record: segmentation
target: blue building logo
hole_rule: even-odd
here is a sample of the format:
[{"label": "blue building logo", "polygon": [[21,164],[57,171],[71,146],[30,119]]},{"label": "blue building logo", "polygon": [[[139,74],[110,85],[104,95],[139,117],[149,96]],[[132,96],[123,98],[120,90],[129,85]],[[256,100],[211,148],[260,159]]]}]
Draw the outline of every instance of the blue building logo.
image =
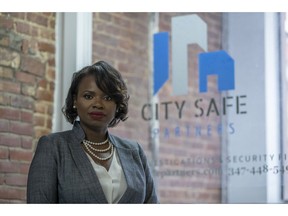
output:
[{"label": "blue building logo", "polygon": [[[208,76],[215,75],[218,77],[218,90],[221,91],[231,90],[235,89],[234,64],[234,60],[229,55],[229,54],[222,50],[219,51],[207,52],[207,48],[208,44],[207,39],[207,25],[198,15],[187,15],[183,16],[172,17],[172,30],[171,34],[172,52],[172,86],[174,95],[184,95],[188,93],[188,44],[198,44],[205,52],[198,54],[199,88],[199,93],[207,92],[207,86]],[[161,32],[155,34],[153,39],[154,63],[154,81],[153,94],[155,96],[169,78],[169,32]]]}]

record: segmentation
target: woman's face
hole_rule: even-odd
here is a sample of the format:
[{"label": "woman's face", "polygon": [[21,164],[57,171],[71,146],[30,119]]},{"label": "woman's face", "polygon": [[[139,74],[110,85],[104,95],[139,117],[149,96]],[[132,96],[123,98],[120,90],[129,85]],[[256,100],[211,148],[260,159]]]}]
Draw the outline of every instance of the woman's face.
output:
[{"label": "woman's face", "polygon": [[116,104],[110,97],[100,90],[96,84],[94,75],[86,75],[81,81],[78,87],[78,92],[74,100],[74,104],[76,107],[79,118],[81,123],[84,128],[87,127],[91,129],[102,130],[102,129],[106,130],[109,124],[115,116],[116,108]]}]

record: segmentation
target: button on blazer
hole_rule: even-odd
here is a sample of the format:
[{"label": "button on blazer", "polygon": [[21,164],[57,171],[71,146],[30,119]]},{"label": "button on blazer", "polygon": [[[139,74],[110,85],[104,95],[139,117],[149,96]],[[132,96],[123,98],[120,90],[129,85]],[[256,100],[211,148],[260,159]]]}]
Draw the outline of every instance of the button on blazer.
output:
[{"label": "button on blazer", "polygon": [[[75,121],[72,130],[61,132],[51,134],[40,138],[29,170],[27,186],[27,203],[107,203],[107,201],[99,181],[91,163],[81,146],[81,143],[86,136],[78,121]],[[119,201],[119,203],[158,203],[155,186],[149,166],[145,155],[140,145],[136,142],[118,137],[108,133],[109,139],[116,149],[118,154],[119,158],[125,177],[127,185],[127,189]]]}]

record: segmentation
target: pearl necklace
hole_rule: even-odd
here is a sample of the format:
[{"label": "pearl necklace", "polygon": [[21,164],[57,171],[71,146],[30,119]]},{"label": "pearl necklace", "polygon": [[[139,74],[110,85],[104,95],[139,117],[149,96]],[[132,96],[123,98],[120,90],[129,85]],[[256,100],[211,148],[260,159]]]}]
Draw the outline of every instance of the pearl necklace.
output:
[{"label": "pearl necklace", "polygon": [[90,144],[84,141],[82,142],[86,145],[85,146],[92,150],[96,152],[106,152],[110,150],[112,146],[112,145],[109,141],[109,145],[108,148],[104,149],[98,149],[93,146]]},{"label": "pearl necklace", "polygon": [[[109,142],[109,144],[108,148],[101,150],[102,149],[97,149],[93,148],[90,144],[85,141],[87,140],[83,140],[83,143],[89,153],[99,160],[102,161],[108,160],[112,157],[114,148],[113,149],[113,145]],[[92,149],[97,152],[106,152],[110,150],[111,148],[111,152],[110,155],[109,155],[106,157],[100,157],[94,153],[91,149]]]},{"label": "pearl necklace", "polygon": [[83,143],[86,143],[92,145],[99,145],[97,146],[102,145],[103,145],[107,143],[108,142],[108,138],[104,141],[99,143],[90,141],[85,139],[84,138]]}]

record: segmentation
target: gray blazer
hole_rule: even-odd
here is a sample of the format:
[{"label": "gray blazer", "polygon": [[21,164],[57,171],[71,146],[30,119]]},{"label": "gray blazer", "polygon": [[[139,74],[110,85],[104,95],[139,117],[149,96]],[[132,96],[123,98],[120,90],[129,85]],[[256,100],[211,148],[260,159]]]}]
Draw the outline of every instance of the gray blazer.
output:
[{"label": "gray blazer", "polygon": [[[72,130],[68,131],[55,133],[41,137],[38,143],[36,151],[31,164],[28,176],[27,193],[27,203],[107,203],[107,201],[95,172],[88,158],[80,144],[85,136],[84,132],[81,127],[79,122],[75,122]],[[127,189],[118,203],[158,203],[155,187],[145,154],[138,143],[120,138],[109,134],[109,138],[116,149],[123,169],[127,184]]]}]

